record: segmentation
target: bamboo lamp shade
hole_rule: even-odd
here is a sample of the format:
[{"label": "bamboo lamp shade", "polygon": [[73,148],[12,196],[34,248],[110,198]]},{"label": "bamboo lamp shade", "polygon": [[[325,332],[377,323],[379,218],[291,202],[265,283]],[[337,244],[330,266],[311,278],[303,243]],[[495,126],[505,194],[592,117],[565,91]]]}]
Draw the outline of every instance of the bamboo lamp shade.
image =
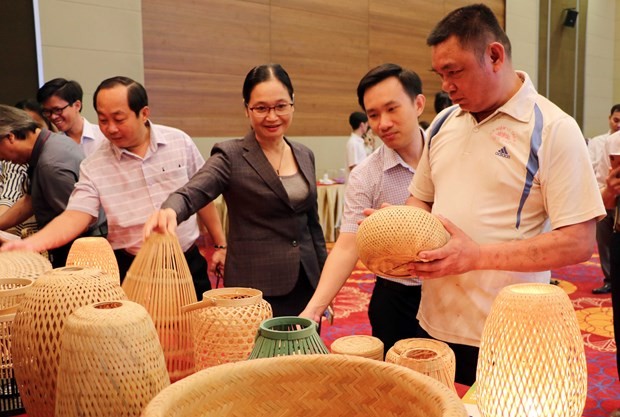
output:
[{"label": "bamboo lamp shade", "polygon": [[375,417],[405,416],[428,417],[467,417],[466,411],[459,398],[439,382],[403,367],[365,358],[345,355],[301,355],[259,359],[226,364],[201,371],[165,389],[153,399],[144,411],[143,417],[172,417],[251,416],[264,417],[277,415],[282,417],[295,416],[364,416]]},{"label": "bamboo lamp shade", "polygon": [[335,354],[346,354],[356,356],[364,357],[377,360],[382,361],[384,356],[384,345],[382,341],[375,337],[367,335],[353,335],[337,338],[331,345],[331,352]]},{"label": "bamboo lamp shade", "polygon": [[80,308],[67,317],[61,339],[61,348],[57,390],[56,416],[71,417],[103,417],[107,416],[130,417],[138,417],[151,399],[170,384],[163,353],[152,319],[146,310],[139,304],[126,300],[98,302]]},{"label": "bamboo lamp shade", "polygon": [[251,359],[292,355],[323,354],[329,354],[328,350],[318,334],[317,329],[317,324],[311,320],[306,318],[290,316],[283,316],[265,320],[261,324],[256,338],[254,347],[249,357]]},{"label": "bamboo lamp shade", "polygon": [[12,251],[8,252],[0,252],[0,278],[37,278],[42,274],[48,271],[52,270],[52,266],[48,259],[41,255],[35,252],[21,251]]},{"label": "bamboo lamp shade", "polygon": [[112,248],[107,239],[100,237],[83,237],[75,240],[71,246],[70,250],[67,257],[66,266],[79,266],[89,268],[97,268],[109,274],[118,283],[120,283],[120,275],[117,261]]},{"label": "bamboo lamp shade", "polygon": [[172,382],[179,380],[194,372],[194,357],[190,315],[182,312],[182,306],[197,302],[193,281],[186,259],[176,236],[169,234],[154,233],[149,236],[136,256],[127,273],[122,285],[129,299],[144,306],[152,318],[163,349],[168,371]]},{"label": "bamboo lamp shade", "polygon": [[482,333],[477,372],[477,403],[483,417],[500,416],[555,416],[574,417],[581,416],[585,405],[587,390],[587,369],[583,342],[576,315],[570,299],[561,288],[548,284],[527,283],[508,286],[501,290],[493,303]]},{"label": "bamboo lamp shade", "polygon": [[39,277],[26,294],[17,311],[13,325],[12,351],[15,375],[23,402],[29,417],[46,417],[54,415],[56,396],[57,376],[60,357],[60,337],[67,317],[79,307],[101,301],[125,299],[126,297],[120,285],[113,283],[109,276],[100,270],[75,267],[64,267],[55,269]]},{"label": "bamboo lamp shade", "polygon": [[202,301],[182,308],[186,311],[190,311],[192,332],[194,344],[194,356],[197,370],[220,364],[246,360],[250,354],[260,325],[263,321],[272,317],[272,309],[268,302],[262,298],[262,292],[256,289],[231,287],[210,290],[204,293]]},{"label": "bamboo lamp shade", "polygon": [[385,356],[385,361],[389,363],[396,363],[401,354],[407,350],[411,347],[414,347],[417,339],[415,338],[406,338],[408,339],[403,339],[396,342],[387,352]]},{"label": "bamboo lamp shade", "polygon": [[455,355],[451,348],[445,343],[437,340],[421,338],[409,339],[406,348],[396,358],[394,363],[414,370],[437,380],[455,392],[456,392],[454,384],[456,366]]},{"label": "bamboo lamp shade", "polygon": [[406,278],[411,276],[407,268],[408,263],[420,260],[418,256],[419,251],[435,249],[447,243],[449,236],[442,224],[434,215],[418,207],[396,205],[377,210],[361,223],[356,236],[357,248],[360,259],[370,271],[380,276],[396,278]]}]

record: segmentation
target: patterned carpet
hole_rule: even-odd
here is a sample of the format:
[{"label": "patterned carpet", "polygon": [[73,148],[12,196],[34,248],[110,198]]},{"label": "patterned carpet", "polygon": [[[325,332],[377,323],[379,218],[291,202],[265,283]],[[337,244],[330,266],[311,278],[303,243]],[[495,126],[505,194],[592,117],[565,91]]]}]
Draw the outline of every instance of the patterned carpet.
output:
[{"label": "patterned carpet", "polygon": [[[616,369],[615,355],[616,347],[613,336],[611,302],[610,295],[593,295],[590,290],[602,284],[602,274],[597,254],[589,261],[578,265],[560,269],[552,273],[553,278],[560,281],[560,285],[567,293],[573,302],[579,321],[585,346],[588,365],[588,396],[583,417],[607,417],[613,409],[620,407],[620,386]],[[373,276],[359,262],[357,267],[337,297],[335,303],[335,317],[333,325],[323,323],[322,336],[328,346],[339,337],[352,334],[371,334],[370,326],[368,322],[367,309],[374,283]]]}]

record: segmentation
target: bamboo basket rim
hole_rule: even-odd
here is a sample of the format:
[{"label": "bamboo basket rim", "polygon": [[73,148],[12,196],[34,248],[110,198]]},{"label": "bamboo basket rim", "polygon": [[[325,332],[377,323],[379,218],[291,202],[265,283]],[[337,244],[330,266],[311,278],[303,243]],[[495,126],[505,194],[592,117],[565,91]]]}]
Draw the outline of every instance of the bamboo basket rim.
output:
[{"label": "bamboo basket rim", "polygon": [[[260,325],[259,330],[259,334],[269,339],[288,340],[293,340],[305,338],[312,336],[317,331],[317,324],[313,321],[306,318],[294,316],[282,316],[264,320]],[[280,325],[296,325],[303,326],[303,328],[295,330],[277,330],[272,328]]]},{"label": "bamboo basket rim", "polygon": [[[203,300],[183,306],[180,310],[184,313],[202,308],[215,307],[235,307],[253,305],[261,301],[263,293],[259,290],[251,288],[237,287],[229,287],[225,288],[213,289],[203,293]],[[245,296],[242,298],[220,298],[223,296],[239,296],[241,295]]]}]

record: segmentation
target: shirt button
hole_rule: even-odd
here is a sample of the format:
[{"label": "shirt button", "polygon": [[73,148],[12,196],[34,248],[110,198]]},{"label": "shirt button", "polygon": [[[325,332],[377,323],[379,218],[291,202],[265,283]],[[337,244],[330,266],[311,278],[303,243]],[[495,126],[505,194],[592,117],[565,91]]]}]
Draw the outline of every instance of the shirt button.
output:
[{"label": "shirt button", "polygon": [[298,246],[298,242],[294,240],[293,242],[292,240],[292,245],[293,247],[297,247]]},{"label": "shirt button", "polygon": [[476,127],[472,129],[474,130],[473,131],[477,133],[479,130],[479,129],[480,128]]}]

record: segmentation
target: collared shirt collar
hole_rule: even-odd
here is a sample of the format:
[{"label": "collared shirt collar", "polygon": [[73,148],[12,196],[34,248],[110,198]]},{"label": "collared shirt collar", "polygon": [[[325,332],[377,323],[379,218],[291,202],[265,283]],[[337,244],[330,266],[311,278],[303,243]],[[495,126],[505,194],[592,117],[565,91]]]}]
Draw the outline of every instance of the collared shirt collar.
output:
[{"label": "collared shirt collar", "polygon": [[[157,125],[154,125],[150,120],[146,120],[150,128],[149,146],[145,155],[142,159],[145,160],[152,154],[156,152],[158,147],[161,146],[166,145],[168,142],[167,138],[159,133],[157,129],[153,127]],[[138,156],[125,148],[120,148],[109,141],[113,154],[119,161],[124,153],[125,154],[132,157]]]},{"label": "collared shirt collar", "polygon": [[52,132],[46,129],[41,129],[34,144],[32,151],[30,160],[28,163],[27,175],[31,178],[34,171],[41,156],[44,144],[51,134]]},{"label": "collared shirt collar", "polygon": [[[392,168],[397,167],[395,166],[400,165],[406,168],[413,173],[415,173],[415,169],[405,162],[398,153],[394,150],[382,144],[381,147],[384,155],[383,162],[383,172],[385,172]],[[426,142],[426,133],[421,127],[420,130],[423,140],[424,145]]]}]

